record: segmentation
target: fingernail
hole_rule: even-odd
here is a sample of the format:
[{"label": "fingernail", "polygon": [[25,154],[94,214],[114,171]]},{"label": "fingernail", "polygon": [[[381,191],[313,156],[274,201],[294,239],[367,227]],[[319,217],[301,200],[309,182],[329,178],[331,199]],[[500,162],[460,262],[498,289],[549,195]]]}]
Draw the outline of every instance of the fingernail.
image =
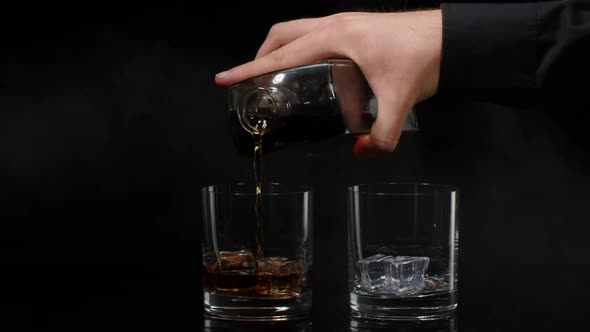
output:
[{"label": "fingernail", "polygon": [[357,140],[354,145],[353,148],[353,152],[355,156],[361,156],[363,151],[363,147],[361,142],[358,140]]},{"label": "fingernail", "polygon": [[353,155],[357,158],[362,159],[366,159],[370,158],[374,155],[373,154],[371,150],[366,144],[366,138],[362,137],[358,137],[353,147]]},{"label": "fingernail", "polygon": [[218,73],[214,76],[217,78],[222,78],[226,76],[228,76],[226,75],[230,72],[228,71],[225,71]]},{"label": "fingernail", "polygon": [[357,137],[357,138],[353,148],[353,152],[354,156],[360,159],[368,159],[372,158],[377,157],[380,153],[372,144],[368,135],[361,135]]}]

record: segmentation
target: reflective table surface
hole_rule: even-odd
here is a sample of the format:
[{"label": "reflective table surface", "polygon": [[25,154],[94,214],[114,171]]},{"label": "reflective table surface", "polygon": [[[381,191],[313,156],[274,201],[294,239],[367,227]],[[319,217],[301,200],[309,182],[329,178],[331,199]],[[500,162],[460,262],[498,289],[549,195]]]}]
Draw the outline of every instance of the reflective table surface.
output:
[{"label": "reflective table surface", "polygon": [[14,323],[26,330],[53,328],[81,330],[96,329],[147,331],[375,331],[437,331],[577,331],[586,324],[585,308],[576,296],[571,296],[569,304],[556,299],[553,308],[546,303],[524,300],[511,290],[501,296],[491,297],[480,289],[471,287],[460,294],[458,311],[451,319],[418,323],[406,322],[392,323],[357,321],[349,317],[346,292],[341,287],[341,279],[334,281],[319,278],[314,291],[314,306],[308,319],[289,322],[259,323],[222,321],[208,318],[203,314],[199,274],[196,268],[167,265],[153,266],[104,265],[98,266],[81,264],[76,266],[41,266],[37,268],[11,265],[5,271],[9,279],[3,292],[3,302],[10,305],[3,307],[3,318],[6,323]]}]

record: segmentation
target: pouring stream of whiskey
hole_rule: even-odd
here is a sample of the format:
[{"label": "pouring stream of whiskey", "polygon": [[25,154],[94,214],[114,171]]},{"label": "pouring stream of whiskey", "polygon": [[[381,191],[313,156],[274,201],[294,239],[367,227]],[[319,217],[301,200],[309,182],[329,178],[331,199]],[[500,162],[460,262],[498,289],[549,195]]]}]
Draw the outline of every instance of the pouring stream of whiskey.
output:
[{"label": "pouring stream of whiskey", "polygon": [[255,192],[255,213],[257,221],[256,242],[256,258],[263,258],[263,245],[264,241],[263,222],[263,213],[262,190],[262,140],[264,131],[260,130],[252,134],[254,141],[254,162]]}]

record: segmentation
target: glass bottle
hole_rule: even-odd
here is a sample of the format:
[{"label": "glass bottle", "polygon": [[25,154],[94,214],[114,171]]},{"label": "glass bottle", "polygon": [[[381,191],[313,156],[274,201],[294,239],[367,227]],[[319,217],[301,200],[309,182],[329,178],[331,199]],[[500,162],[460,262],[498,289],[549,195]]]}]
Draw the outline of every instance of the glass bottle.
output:
[{"label": "glass bottle", "polygon": [[[251,154],[254,135],[263,136],[263,150],[267,152],[293,144],[317,141],[339,135],[368,133],[377,115],[377,101],[364,76],[356,64],[348,59],[330,59],[319,62],[290,68],[260,75],[235,83],[229,87],[229,114],[234,142],[241,153]],[[411,110],[404,125],[403,131],[418,131],[415,111]]]}]

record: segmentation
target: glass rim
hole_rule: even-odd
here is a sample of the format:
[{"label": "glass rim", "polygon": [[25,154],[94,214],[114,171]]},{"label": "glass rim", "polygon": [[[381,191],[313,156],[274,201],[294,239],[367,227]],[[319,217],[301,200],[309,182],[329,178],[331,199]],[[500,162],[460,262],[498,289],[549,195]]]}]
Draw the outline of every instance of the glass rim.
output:
[{"label": "glass rim", "polygon": [[[271,181],[262,183],[262,196],[282,196],[310,193],[314,190],[311,185],[301,184],[297,184],[286,182],[278,182]],[[232,183],[224,183],[212,184],[203,186],[201,190],[208,193],[221,194],[228,193],[234,196],[255,196],[255,184],[250,182],[236,182]],[[264,191],[264,188],[270,186],[274,187],[279,187],[281,191],[275,192]],[[249,191],[236,191],[237,188],[249,188]]]},{"label": "glass rim", "polygon": [[[348,191],[351,192],[371,195],[394,196],[421,196],[450,193],[458,193],[460,189],[456,186],[446,184],[427,182],[370,182],[368,183],[361,183],[347,186]],[[418,186],[422,188],[430,188],[432,191],[416,192],[392,191],[393,188],[402,188],[405,186]],[[390,191],[386,189],[391,188]]]}]

